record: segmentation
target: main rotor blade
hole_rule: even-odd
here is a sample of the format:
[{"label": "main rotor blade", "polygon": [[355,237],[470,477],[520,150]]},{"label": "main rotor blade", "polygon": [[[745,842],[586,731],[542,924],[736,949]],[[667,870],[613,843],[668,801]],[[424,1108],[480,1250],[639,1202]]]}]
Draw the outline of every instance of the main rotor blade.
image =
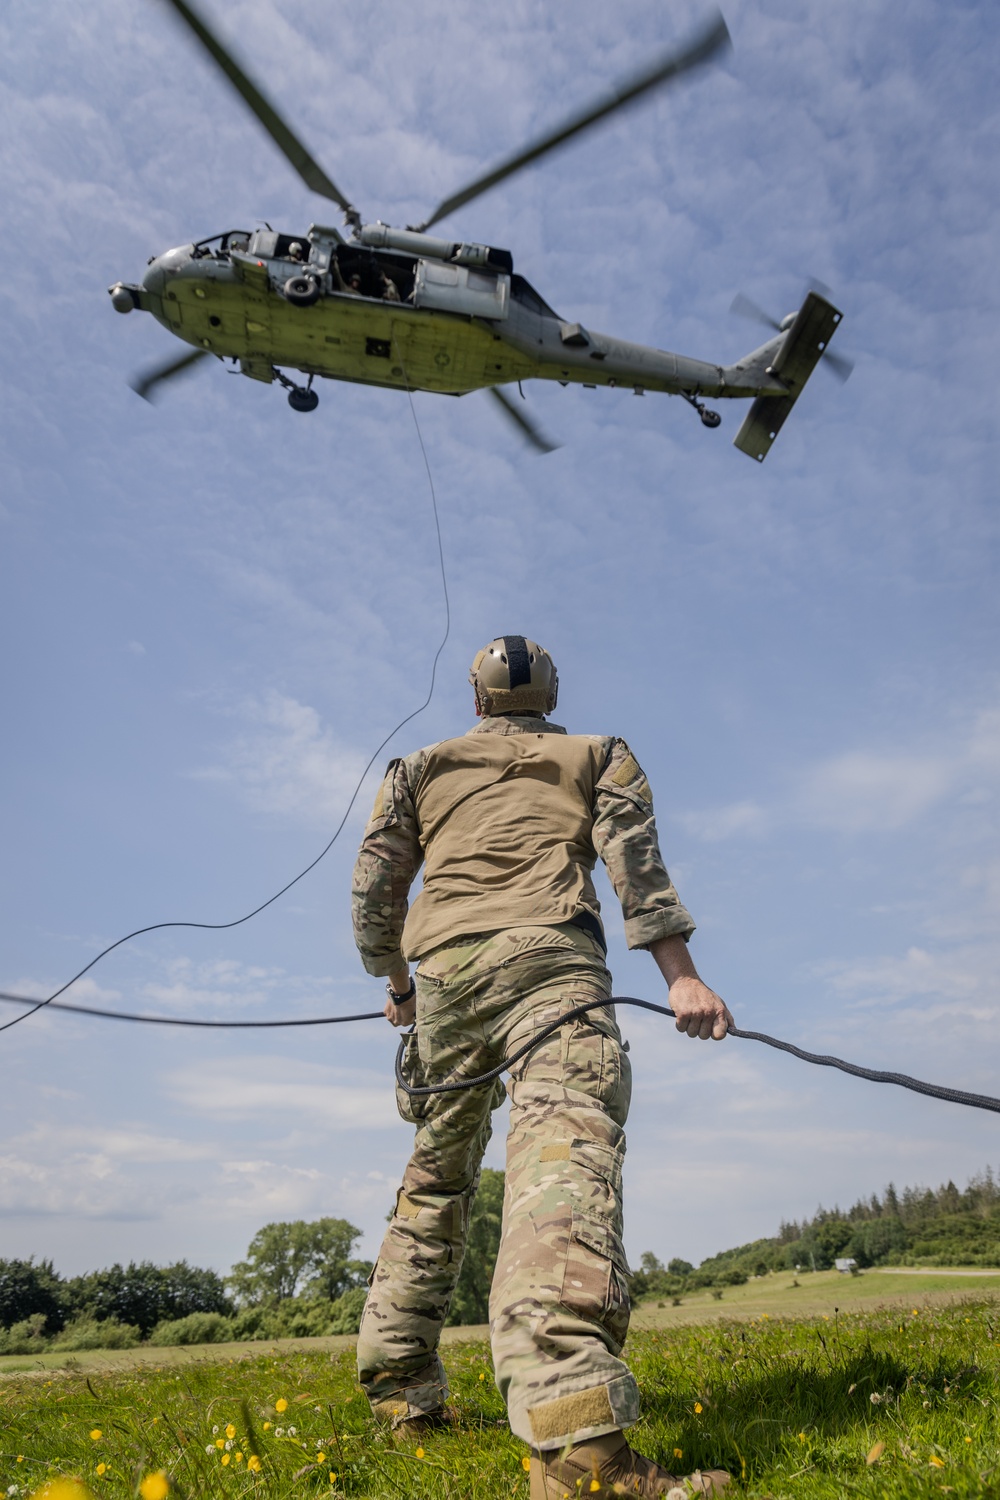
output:
[{"label": "main rotor blade", "polygon": [[615,87],[610,97],[571,117],[553,131],[523,149],[439,204],[431,216],[419,229],[423,231],[457,209],[613,112],[630,104],[648,91],[665,84],[707,61],[732,45],[729,33],[721,13],[717,11],[684,48],[664,53],[653,65]]},{"label": "main rotor blade", "polygon": [[160,384],[175,377],[207,356],[207,350],[195,349],[177,359],[149,368],[132,378],[129,383],[134,391],[145,400],[150,401],[152,391]]},{"label": "main rotor blade", "polygon": [[303,181],[312,191],[337,203],[349,217],[354,216],[360,222],[357,212],[319,165],[274,107],[220,42],[194,8],[185,0],[168,0],[199,40],[248,105]]},{"label": "main rotor blade", "polygon": [[780,323],[750,299],[741,293],[737,293],[730,306],[730,312],[766,326],[776,331],[780,331]]},{"label": "main rotor blade", "polygon": [[542,454],[555,451],[560,445],[549,440],[539,427],[498,387],[489,387],[489,393],[498,403],[508,418],[514,423],[533,446]]}]

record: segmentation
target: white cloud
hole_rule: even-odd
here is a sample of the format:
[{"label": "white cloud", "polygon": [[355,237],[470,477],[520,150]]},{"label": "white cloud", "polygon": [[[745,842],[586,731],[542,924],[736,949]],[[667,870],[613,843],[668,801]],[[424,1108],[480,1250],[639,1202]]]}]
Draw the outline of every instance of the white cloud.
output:
[{"label": "white cloud", "polygon": [[250,727],[226,747],[221,764],[191,773],[198,779],[234,788],[253,809],[306,824],[328,828],[342,817],[362,773],[365,762],[357,751],[345,748],[323,724],[316,709],[272,690],[259,699],[245,701],[236,712]]},{"label": "white cloud", "polygon": [[272,1057],[197,1064],[169,1074],[165,1082],[167,1095],[186,1110],[207,1117],[234,1120],[261,1119],[284,1120],[312,1133],[317,1126],[329,1129],[351,1126],[373,1131],[399,1125],[391,1083],[384,1077],[288,1059]]},{"label": "white cloud", "polygon": [[1000,951],[994,942],[952,946],[935,952],[915,945],[901,955],[884,955],[847,963],[822,966],[817,972],[822,974],[833,993],[848,1001],[853,1014],[869,1013],[876,1031],[887,1025],[895,1036],[904,1030],[908,1045],[923,1045],[937,1037],[937,1045],[944,1050],[954,1041],[955,1029],[993,1027],[1000,1016]]},{"label": "white cloud", "polygon": [[991,708],[966,716],[965,729],[953,730],[934,749],[920,755],[904,749],[854,748],[787,773],[785,790],[767,803],[750,799],[679,815],[678,820],[695,837],[709,843],[737,837],[754,837],[796,824],[852,836],[897,831],[913,824],[950,797],[966,806],[987,806],[994,801],[1000,777],[1000,711]]},{"label": "white cloud", "polygon": [[819,764],[804,774],[789,810],[815,826],[846,833],[894,830],[909,824],[943,798],[953,786],[958,767],[942,759],[854,751]]},{"label": "white cloud", "polygon": [[211,1149],[202,1142],[185,1141],[173,1136],[158,1136],[139,1128],[94,1128],[80,1123],[62,1126],[39,1125],[22,1136],[10,1140],[0,1159],[0,1212],[6,1216],[43,1214],[126,1219],[156,1217],[162,1209],[162,1188],[147,1175],[154,1168],[185,1169],[211,1157]]},{"label": "white cloud", "polygon": [[760,835],[767,830],[770,820],[768,813],[756,803],[751,801],[743,801],[718,808],[677,814],[677,821],[695,837],[710,843],[733,837]]}]

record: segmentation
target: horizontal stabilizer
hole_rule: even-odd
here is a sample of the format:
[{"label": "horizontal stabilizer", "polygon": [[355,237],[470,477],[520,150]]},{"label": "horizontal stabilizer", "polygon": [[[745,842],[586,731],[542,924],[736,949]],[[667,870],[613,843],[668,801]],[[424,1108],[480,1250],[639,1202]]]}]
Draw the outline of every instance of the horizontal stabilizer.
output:
[{"label": "horizontal stabilizer", "polygon": [[842,313],[815,291],[810,290],[773,361],[770,371],[788,388],[787,394],[756,397],[734,441],[734,446],[758,461],[762,462],[841,320]]}]

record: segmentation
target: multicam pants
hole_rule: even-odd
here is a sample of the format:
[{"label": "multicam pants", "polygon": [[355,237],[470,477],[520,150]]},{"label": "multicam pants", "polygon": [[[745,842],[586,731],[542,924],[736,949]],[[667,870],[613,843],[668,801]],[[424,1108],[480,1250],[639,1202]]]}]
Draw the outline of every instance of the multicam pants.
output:
[{"label": "multicam pants", "polygon": [[[563,1027],[513,1068],[507,1091],[511,1101],[502,1238],[490,1299],[490,1325],[495,1373],[514,1433],[539,1450],[555,1449],[615,1430],[638,1419],[638,1394],[634,1378],[618,1357],[629,1324],[628,1272],[621,1241],[621,1173],[632,1076],[610,1005]],[[414,1100],[398,1089],[400,1113],[417,1126],[415,1145],[375,1269],[358,1343],[359,1378],[376,1410],[397,1421],[440,1409],[447,1396],[446,1377],[436,1351],[464,1254],[470,1209],[491,1130],[490,1113],[503,1100],[503,1086],[496,1082],[463,1091]],[[410,1083],[476,1076],[495,1066],[552,1019],[586,1000],[610,995],[610,980],[600,947],[580,928],[523,927],[444,946],[422,960],[417,971],[417,1032],[407,1045]]]}]

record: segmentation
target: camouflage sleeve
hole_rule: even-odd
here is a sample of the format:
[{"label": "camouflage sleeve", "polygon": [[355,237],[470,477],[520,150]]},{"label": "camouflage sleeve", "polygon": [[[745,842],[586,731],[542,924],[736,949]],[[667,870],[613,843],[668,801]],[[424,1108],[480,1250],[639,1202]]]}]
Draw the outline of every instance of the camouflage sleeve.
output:
[{"label": "camouflage sleeve", "polygon": [[596,851],[604,862],[623,910],[628,948],[643,948],[659,938],[676,935],[689,936],[695,926],[670,879],[660,851],[649,783],[625,741],[615,738],[595,791],[593,839]]},{"label": "camouflage sleeve", "polygon": [[408,909],[408,892],[424,858],[405,760],[392,760],[378,791],[352,875],[352,918],[355,941],[366,970],[374,976],[385,976],[402,967],[401,936]]}]

